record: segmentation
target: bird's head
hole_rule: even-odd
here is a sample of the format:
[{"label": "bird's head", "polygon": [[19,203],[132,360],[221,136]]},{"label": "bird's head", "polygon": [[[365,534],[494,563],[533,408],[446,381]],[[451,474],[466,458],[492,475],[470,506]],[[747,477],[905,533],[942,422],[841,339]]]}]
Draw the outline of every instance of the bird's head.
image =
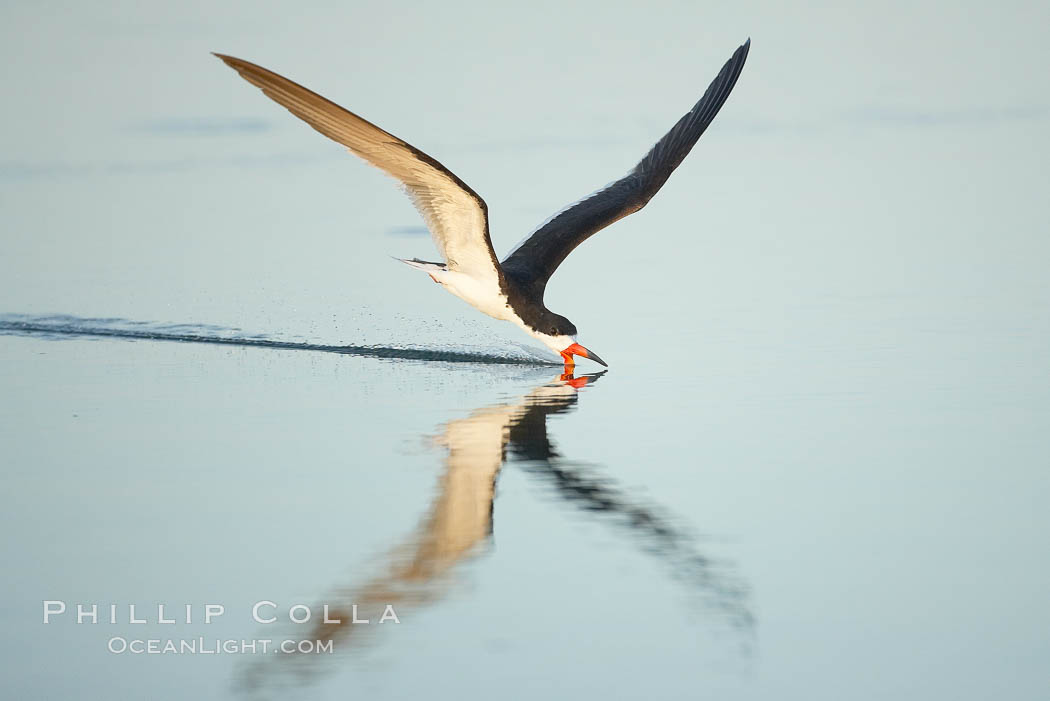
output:
[{"label": "bird's head", "polygon": [[568,319],[557,314],[549,313],[544,318],[538,328],[532,329],[532,334],[541,341],[549,348],[560,354],[566,366],[570,367],[575,364],[574,356],[580,356],[594,361],[604,366],[609,367],[607,363],[596,354],[577,342],[577,328]]}]

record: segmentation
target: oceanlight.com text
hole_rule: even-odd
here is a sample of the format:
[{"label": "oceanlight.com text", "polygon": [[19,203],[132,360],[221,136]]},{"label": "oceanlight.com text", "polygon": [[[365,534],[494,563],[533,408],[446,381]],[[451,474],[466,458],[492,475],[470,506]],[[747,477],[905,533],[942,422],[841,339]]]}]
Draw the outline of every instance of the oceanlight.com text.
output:
[{"label": "oceanlight.com text", "polygon": [[109,652],[115,654],[331,654],[333,650],[333,640],[286,639],[282,640],[264,639],[209,639],[204,637],[181,639],[132,639],[116,636],[109,639],[107,646]]}]

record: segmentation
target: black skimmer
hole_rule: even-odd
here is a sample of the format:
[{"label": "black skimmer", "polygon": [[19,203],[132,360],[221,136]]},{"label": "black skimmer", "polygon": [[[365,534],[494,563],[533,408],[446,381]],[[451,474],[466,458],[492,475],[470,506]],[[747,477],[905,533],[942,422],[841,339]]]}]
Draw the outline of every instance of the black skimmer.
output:
[{"label": "black skimmer", "polygon": [[351,152],[398,180],[421,214],[445,262],[398,259],[429,274],[433,280],[490,317],[513,322],[561,356],[567,368],[572,368],[576,354],[608,366],[599,356],[577,342],[577,327],[568,319],[547,309],[543,300],[547,281],[570,252],[593,234],[645,206],[684,159],[725,102],[743,68],[750,46],[750,39],[736,50],[700,99],[628,174],[555,214],[522,241],[501,263],[496,257],[490,238],[486,203],[474,190],[434,159],[404,141],[304,87],[255,64],[226,55],[214,54],[247,80],[320,133],[348,148]]}]

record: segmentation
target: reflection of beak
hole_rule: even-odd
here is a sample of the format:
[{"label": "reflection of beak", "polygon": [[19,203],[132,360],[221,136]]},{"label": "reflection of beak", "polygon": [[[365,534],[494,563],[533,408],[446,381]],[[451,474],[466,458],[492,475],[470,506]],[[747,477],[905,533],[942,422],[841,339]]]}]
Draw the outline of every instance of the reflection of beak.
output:
[{"label": "reflection of beak", "polygon": [[578,390],[584,388],[587,384],[595,381],[608,371],[603,370],[601,372],[575,377],[570,367],[570,371],[562,374],[558,379]]},{"label": "reflection of beak", "polygon": [[594,361],[608,368],[607,363],[601,359],[598,355],[577,343],[574,343],[561,352],[565,365],[570,366],[574,365],[573,355],[578,355]]},{"label": "reflection of beak", "polygon": [[587,385],[590,379],[589,376],[582,376],[578,378],[574,377],[574,373],[570,371],[562,374],[558,379],[577,390],[581,389]]}]

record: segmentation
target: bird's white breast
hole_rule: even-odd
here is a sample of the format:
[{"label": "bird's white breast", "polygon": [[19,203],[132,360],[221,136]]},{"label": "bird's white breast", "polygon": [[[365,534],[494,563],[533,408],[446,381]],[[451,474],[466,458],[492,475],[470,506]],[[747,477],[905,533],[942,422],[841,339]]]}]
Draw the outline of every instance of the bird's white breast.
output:
[{"label": "bird's white breast", "polygon": [[497,319],[512,322],[556,353],[560,352],[576,341],[575,337],[565,336],[552,336],[538,331],[527,324],[512,308],[506,295],[502,293],[496,281],[480,280],[470,275],[456,271],[441,270],[431,272],[432,276],[450,292],[485,314]]},{"label": "bird's white breast", "polygon": [[449,271],[432,272],[433,277],[450,292],[485,314],[497,319],[512,321],[517,318],[510,306],[507,298],[499,288],[498,281],[480,280],[470,275],[456,271]]}]

